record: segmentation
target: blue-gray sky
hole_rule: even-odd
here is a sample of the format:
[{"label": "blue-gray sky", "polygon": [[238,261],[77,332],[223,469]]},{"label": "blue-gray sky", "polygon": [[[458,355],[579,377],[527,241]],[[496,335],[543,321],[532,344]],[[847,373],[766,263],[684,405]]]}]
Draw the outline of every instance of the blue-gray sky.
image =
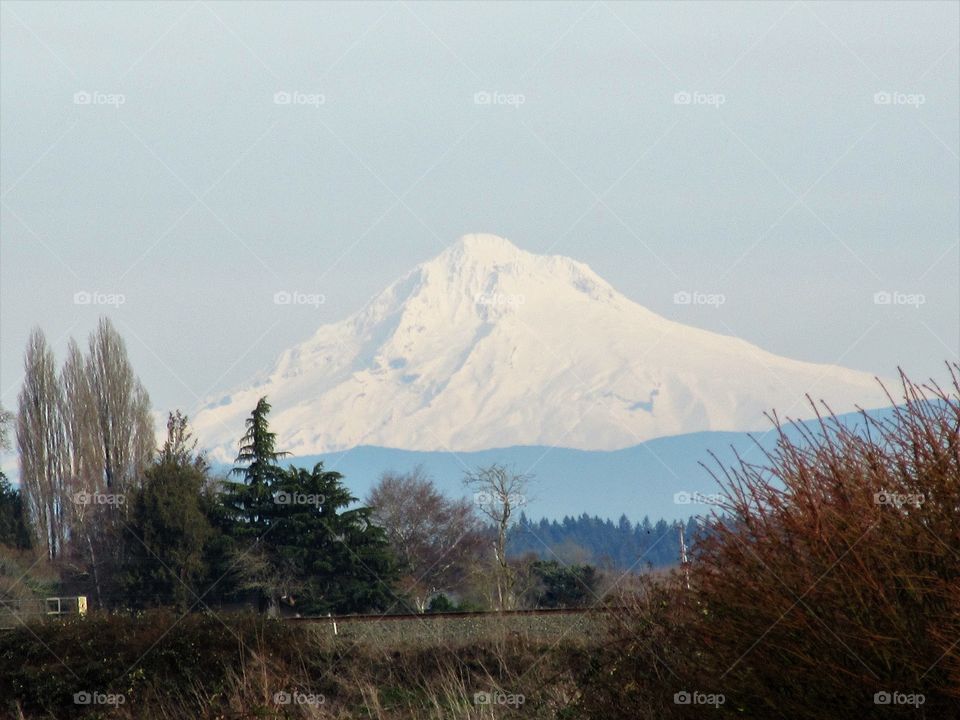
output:
[{"label": "blue-gray sky", "polygon": [[[958,360],[960,309],[958,233],[958,3],[345,3],[5,3],[0,10],[2,249],[0,253],[0,400],[15,408],[26,333],[39,323],[61,356],[69,335],[83,340],[101,313],[114,317],[157,409],[194,409],[199,399],[245,381],[320,324],[349,315],[399,275],[467,232],[497,232],[529,251],[564,254],[586,262],[630,298],[669,318],[746,339],[779,354],[890,375],[899,364],[918,377],[941,373],[943,360]],[[324,294],[321,307],[274,305],[277,290]],[[724,295],[721,306],[674,304],[681,290]],[[97,293],[89,305],[74,302],[83,293]],[[123,305],[97,305],[122,295]]]}]

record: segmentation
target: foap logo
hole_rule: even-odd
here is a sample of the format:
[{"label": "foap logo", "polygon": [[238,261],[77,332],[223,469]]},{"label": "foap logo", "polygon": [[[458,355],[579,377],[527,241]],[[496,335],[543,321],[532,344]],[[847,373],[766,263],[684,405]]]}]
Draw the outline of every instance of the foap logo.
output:
[{"label": "foap logo", "polygon": [[275,504],[284,506],[303,505],[308,505],[321,506],[325,500],[324,496],[319,494],[293,493],[280,491],[274,494],[273,499]]},{"label": "foap logo", "polygon": [[118,706],[124,704],[126,700],[125,695],[121,694],[82,691],[73,694],[73,702],[77,705],[101,705]]},{"label": "foap logo", "polygon": [[81,491],[73,495],[73,500],[75,504],[83,506],[90,505],[119,506],[124,504],[126,498],[121,494],[115,494]]},{"label": "foap logo", "polygon": [[726,298],[724,294],[681,290],[673,293],[673,303],[679,305],[686,305],[709,306],[716,309],[726,303]]},{"label": "foap logo", "polygon": [[474,297],[476,305],[491,306],[517,306],[525,304],[526,300],[524,294],[494,293],[488,294],[478,294]]},{"label": "foap logo", "polygon": [[874,705],[881,705],[911,706],[916,708],[925,703],[925,695],[921,693],[906,693],[898,691],[880,691],[874,694]]},{"label": "foap logo", "polygon": [[520,507],[525,505],[527,500],[525,495],[518,493],[511,493],[505,496],[494,493],[481,491],[474,494],[474,501],[477,506],[481,508],[486,507],[504,502],[508,503],[511,507]]},{"label": "foap logo", "polygon": [[897,493],[882,491],[874,494],[874,502],[878,505],[888,505],[899,509],[906,505],[909,505],[918,508],[925,502],[925,495],[921,493],[911,494]]},{"label": "foap logo", "polygon": [[677,705],[701,705],[710,706],[717,708],[725,703],[725,696],[721,693],[708,693],[697,691],[681,691],[674,694],[674,703]]},{"label": "foap logo", "polygon": [[274,93],[273,101],[275,105],[294,106],[307,106],[317,108],[326,103],[325,95],[321,93],[306,93],[299,91],[278,91]]},{"label": "foap logo", "polygon": [[88,291],[82,290],[74,293],[73,298],[74,305],[86,305],[109,306],[118,307],[126,303],[126,298],[124,294],[120,293],[108,293],[96,291]]},{"label": "foap logo", "polygon": [[495,91],[479,91],[474,94],[474,104],[480,106],[500,105],[507,106],[511,106],[517,109],[525,103],[525,95],[518,93],[506,93]]},{"label": "foap logo", "polygon": [[696,491],[690,492],[686,491],[682,491],[674,494],[673,499],[674,504],[681,505],[699,504],[702,505],[721,505],[724,499],[724,495],[718,493],[714,494],[706,494]]},{"label": "foap logo", "polygon": [[725,95],[718,93],[707,93],[696,91],[677,91],[672,98],[675,105],[696,105],[712,107],[719,109],[726,101]]},{"label": "foap logo", "polygon": [[525,696],[522,694],[505,692],[497,690],[486,692],[475,692],[473,698],[474,705],[482,706],[485,705],[499,705],[517,707],[522,706],[525,702]]},{"label": "foap logo", "polygon": [[325,304],[325,295],[318,293],[308,293],[297,291],[276,291],[273,296],[273,300],[274,304],[282,306],[309,306],[318,309],[321,305]]},{"label": "foap logo", "polygon": [[75,105],[102,105],[111,106],[118,108],[127,101],[124,94],[98,92],[78,91],[73,94],[73,101]]},{"label": "foap logo", "polygon": [[921,94],[907,93],[892,91],[882,91],[874,94],[874,104],[882,106],[904,106],[913,107],[917,109],[926,102],[925,95]]},{"label": "foap logo", "polygon": [[291,691],[282,690],[274,693],[273,698],[274,705],[296,705],[317,707],[325,703],[325,695],[318,693],[305,693],[297,690]]},{"label": "foap logo", "polygon": [[882,290],[874,293],[873,298],[874,305],[908,306],[917,309],[926,303],[925,295],[921,293],[909,293],[898,291],[890,291]]}]

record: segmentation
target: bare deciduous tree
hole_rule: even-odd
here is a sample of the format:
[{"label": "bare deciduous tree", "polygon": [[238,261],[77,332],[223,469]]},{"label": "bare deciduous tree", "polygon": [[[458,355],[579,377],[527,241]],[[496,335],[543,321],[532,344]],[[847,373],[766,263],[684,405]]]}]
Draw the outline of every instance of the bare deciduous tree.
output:
[{"label": "bare deciduous tree", "polygon": [[168,413],[167,428],[167,435],[163,444],[159,449],[158,461],[165,461],[185,466],[189,465],[202,472],[209,470],[209,464],[203,451],[197,451],[198,440],[194,438],[189,426],[189,418],[178,409],[174,412]]},{"label": "bare deciduous tree", "polygon": [[69,448],[68,473],[71,489],[75,493],[82,492],[91,493],[103,491],[104,458],[102,445],[98,441],[98,416],[85,360],[76,341],[71,339],[68,346],[67,356],[61,372],[62,400],[62,416]]},{"label": "bare deciduous tree", "polygon": [[471,503],[464,499],[450,499],[439,492],[420,466],[408,473],[385,472],[365,502],[373,508],[373,519],[383,528],[405,575],[402,582],[420,612],[424,611],[431,595],[439,591],[460,589],[471,568],[478,561],[485,533]]},{"label": "bare deciduous tree", "polygon": [[503,465],[494,464],[466,474],[464,484],[474,490],[475,503],[479,510],[494,523],[496,531],[494,543],[495,562],[494,566],[495,588],[497,605],[500,610],[509,609],[514,606],[516,599],[514,574],[508,563],[506,555],[507,533],[514,510],[526,504],[527,498],[526,493],[528,484],[532,478],[524,474],[517,474]]},{"label": "bare deciduous tree", "polygon": [[11,446],[10,444],[8,428],[13,419],[13,414],[3,408],[2,403],[0,403],[0,451],[4,451],[9,450]]},{"label": "bare deciduous tree", "polygon": [[[102,445],[98,441],[98,409],[93,394],[87,363],[76,341],[71,339],[68,345],[67,355],[61,371],[62,401],[61,415],[64,423],[68,448],[67,469],[70,500],[82,496],[91,497],[104,491],[104,458]],[[70,524],[72,559],[79,564],[82,573],[88,566],[93,576],[98,601],[102,596],[97,554],[98,536],[103,530],[98,516],[102,514],[98,506],[74,501],[71,505]]]},{"label": "bare deciduous tree", "polygon": [[[78,381],[72,399],[77,402],[66,413],[79,427],[80,454],[87,457],[92,466],[85,480],[93,485],[94,491],[106,493],[123,502],[109,502],[105,505],[78,506],[83,512],[78,518],[78,542],[74,549],[81,563],[90,569],[98,599],[102,591],[101,565],[120,567],[124,562],[124,544],[119,540],[122,524],[127,517],[133,493],[140,484],[154,452],[155,439],[148,395],[135,375],[128,357],[125,343],[108,318],[101,318],[97,328],[89,337],[89,352],[83,365],[87,382]],[[79,352],[72,361],[79,367]]]},{"label": "bare deciduous tree", "polygon": [[110,538],[125,516],[125,502],[109,502],[104,505],[74,501],[80,494],[90,498],[106,492],[120,497],[137,486],[154,450],[153,424],[147,394],[133,373],[123,341],[108,319],[102,319],[89,340],[89,355],[85,358],[76,342],[70,341],[64,366],[58,378],[53,354],[39,328],[32,333],[26,351],[24,385],[19,398],[17,433],[24,498],[37,538],[49,557],[77,562],[84,573],[91,568],[98,596],[101,592],[97,566],[120,553],[120,545]]},{"label": "bare deciduous tree", "polygon": [[132,484],[137,483],[152,456],[155,441],[153,423],[149,410],[149,397],[134,373],[128,357],[124,341],[107,318],[102,318],[96,330],[90,337],[87,370],[92,394],[97,411],[98,440],[102,451],[105,487],[112,492],[123,492]]},{"label": "bare deciduous tree", "polygon": [[64,480],[67,461],[66,437],[62,415],[62,393],[55,366],[55,358],[41,329],[35,328],[29,337],[24,360],[25,373],[23,386],[18,398],[17,435],[20,469],[20,480],[29,516],[40,546],[50,559],[57,558],[62,551],[67,536],[66,517],[68,505]]}]

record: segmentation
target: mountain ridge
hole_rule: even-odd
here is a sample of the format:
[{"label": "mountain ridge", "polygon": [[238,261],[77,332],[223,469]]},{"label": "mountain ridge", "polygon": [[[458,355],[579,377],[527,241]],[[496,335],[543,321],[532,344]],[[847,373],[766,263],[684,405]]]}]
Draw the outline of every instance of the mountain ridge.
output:
[{"label": "mountain ridge", "polygon": [[[520,507],[529,517],[559,520],[568,515],[588,514],[615,520],[623,512],[636,522],[646,516],[682,521],[691,516],[708,514],[713,507],[702,500],[714,498],[720,489],[703,465],[717,470],[716,460],[729,467],[737,463],[737,455],[756,462],[763,458],[758,445],[768,451],[774,448],[779,437],[769,424],[762,432],[705,431],[675,436],[659,437],[634,446],[611,450],[589,450],[535,446],[512,446],[457,453],[362,446],[331,453],[285,458],[281,464],[311,469],[316,462],[323,462],[325,469],[340,472],[351,493],[363,501],[384,471],[409,472],[420,466],[442,492],[451,497],[468,497],[472,491],[463,484],[464,472],[497,463],[515,472],[532,476]],[[864,433],[865,423],[861,413],[839,414],[837,421],[859,433]],[[887,407],[867,412],[875,421],[894,421],[894,409]],[[784,433],[795,442],[804,442],[799,428],[784,418]],[[797,421],[799,427],[816,434],[821,431],[817,420]],[[224,474],[232,464],[218,464],[215,470]],[[679,493],[690,503],[677,502]]]}]

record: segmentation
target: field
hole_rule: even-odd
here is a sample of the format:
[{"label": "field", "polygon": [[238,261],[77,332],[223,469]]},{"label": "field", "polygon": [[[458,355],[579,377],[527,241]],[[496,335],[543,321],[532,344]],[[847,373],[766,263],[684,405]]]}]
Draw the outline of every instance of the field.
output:
[{"label": "field", "polygon": [[574,610],[541,610],[533,611],[455,613],[397,616],[359,616],[330,619],[292,619],[286,621],[308,629],[311,634],[320,641],[338,644],[349,642],[367,645],[392,646],[403,644],[422,646],[454,646],[459,644],[510,638],[518,638],[528,641],[581,641],[596,635],[603,626],[603,613]]}]

